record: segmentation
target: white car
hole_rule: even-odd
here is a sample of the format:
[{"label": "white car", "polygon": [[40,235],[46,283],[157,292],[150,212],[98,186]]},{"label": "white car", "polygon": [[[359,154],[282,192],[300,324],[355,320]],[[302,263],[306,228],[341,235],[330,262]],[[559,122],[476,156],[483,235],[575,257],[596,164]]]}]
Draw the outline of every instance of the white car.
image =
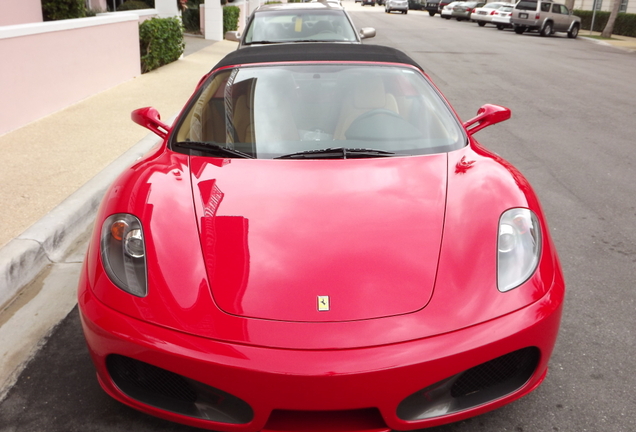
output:
[{"label": "white car", "polygon": [[453,7],[462,2],[458,1],[455,1],[443,6],[440,13],[441,18],[450,19],[451,19],[452,15]]},{"label": "white car", "polygon": [[284,43],[310,42],[347,43],[360,44],[362,39],[375,37],[376,33],[374,28],[369,27],[356,30],[351,19],[343,7],[324,1],[303,3],[265,4],[254,10],[249,19],[244,34],[234,31],[225,32],[225,39],[238,42],[238,50],[249,46],[257,46]]},{"label": "white car", "polygon": [[479,26],[484,26],[488,23],[491,23],[496,11],[505,6],[510,6],[514,7],[514,3],[496,2],[491,2],[493,3],[488,3],[481,7],[475,9],[472,13],[470,17],[471,20],[477,22]]},{"label": "white car", "polygon": [[494,15],[492,17],[491,23],[496,25],[497,29],[502,30],[505,28],[512,28],[511,19],[512,11],[514,7],[513,5],[507,5],[502,7],[495,11]]},{"label": "white car", "polygon": [[399,11],[403,13],[403,14],[407,14],[408,12],[408,0],[386,0],[385,7],[385,13],[389,13],[393,11]]}]

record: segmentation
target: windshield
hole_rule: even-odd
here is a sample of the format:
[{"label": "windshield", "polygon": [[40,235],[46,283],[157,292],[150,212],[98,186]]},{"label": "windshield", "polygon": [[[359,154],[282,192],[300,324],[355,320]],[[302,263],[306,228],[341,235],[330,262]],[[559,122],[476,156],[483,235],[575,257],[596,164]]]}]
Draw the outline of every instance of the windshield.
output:
[{"label": "windshield", "polygon": [[334,148],[378,150],[396,155],[426,154],[450,151],[465,146],[466,138],[458,122],[444,101],[420,72],[409,67],[356,65],[313,64],[286,66],[254,66],[222,70],[208,79],[180,118],[171,139],[173,150],[182,151],[177,143],[209,143],[235,150],[251,157],[270,159],[295,153]]},{"label": "windshield", "polygon": [[356,33],[343,10],[283,10],[281,11],[264,11],[256,13],[247,31],[243,44],[300,41],[306,41],[310,40],[323,41],[357,42]]},{"label": "windshield", "polygon": [[518,10],[524,10],[535,11],[537,8],[537,1],[527,0],[521,0],[516,4],[515,8]]}]

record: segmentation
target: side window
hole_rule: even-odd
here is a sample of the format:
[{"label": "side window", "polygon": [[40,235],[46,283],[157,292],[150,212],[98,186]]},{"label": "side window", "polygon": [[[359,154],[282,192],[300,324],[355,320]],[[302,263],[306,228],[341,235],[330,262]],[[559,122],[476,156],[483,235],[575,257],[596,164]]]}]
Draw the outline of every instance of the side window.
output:
[{"label": "side window", "polygon": [[551,4],[552,3],[541,3],[541,11],[544,12],[550,12]]},{"label": "side window", "polygon": [[554,4],[552,10],[553,13],[563,14],[567,15],[568,14],[568,10],[567,9],[564,5],[558,4]]}]

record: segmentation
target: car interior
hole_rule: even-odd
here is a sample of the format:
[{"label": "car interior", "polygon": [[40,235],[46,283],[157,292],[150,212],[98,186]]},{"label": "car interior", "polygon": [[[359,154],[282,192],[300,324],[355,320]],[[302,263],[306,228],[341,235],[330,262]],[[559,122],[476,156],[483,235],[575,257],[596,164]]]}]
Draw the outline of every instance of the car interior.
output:
[{"label": "car interior", "polygon": [[259,158],[272,158],[291,153],[334,147],[378,149],[404,155],[433,153],[463,145],[460,129],[446,106],[437,95],[424,81],[415,80],[415,72],[398,68],[346,66],[335,65],[315,68],[305,66],[244,68],[221,72],[205,87],[178,128],[176,141],[211,142],[228,146]]}]

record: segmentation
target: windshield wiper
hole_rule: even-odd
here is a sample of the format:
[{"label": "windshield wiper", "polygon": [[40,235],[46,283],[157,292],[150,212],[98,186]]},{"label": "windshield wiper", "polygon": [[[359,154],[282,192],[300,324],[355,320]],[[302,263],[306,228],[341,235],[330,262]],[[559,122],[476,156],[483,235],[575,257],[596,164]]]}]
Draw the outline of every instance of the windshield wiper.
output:
[{"label": "windshield wiper", "polygon": [[242,45],[262,44],[276,44],[286,42],[284,41],[278,41],[260,40],[255,40],[257,41],[246,42]]},{"label": "windshield wiper", "polygon": [[360,148],[348,148],[339,147],[335,148],[331,148],[303,151],[284,155],[274,158],[277,159],[319,159],[323,158],[328,159],[340,158],[344,159],[357,158],[386,157],[394,156],[396,153],[381,150]]},{"label": "windshield wiper", "polygon": [[318,43],[323,42],[343,42],[343,40],[339,39],[299,39],[298,42]]},{"label": "windshield wiper", "polygon": [[214,143],[208,142],[183,141],[181,142],[175,142],[174,146],[182,148],[196,150],[208,153],[217,155],[234,157],[245,158],[254,158],[254,156],[248,154],[237,150],[224,147]]}]

